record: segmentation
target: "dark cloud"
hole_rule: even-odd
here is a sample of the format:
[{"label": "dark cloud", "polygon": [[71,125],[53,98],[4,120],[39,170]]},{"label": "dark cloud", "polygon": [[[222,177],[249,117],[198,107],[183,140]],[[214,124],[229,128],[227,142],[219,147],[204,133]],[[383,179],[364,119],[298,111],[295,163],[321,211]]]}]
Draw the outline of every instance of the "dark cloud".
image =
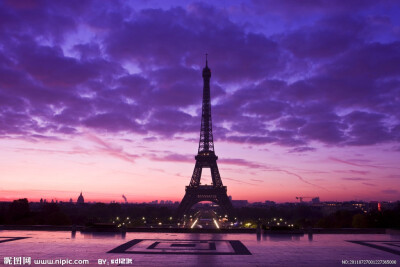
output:
[{"label": "dark cloud", "polygon": [[18,34],[32,34],[38,37],[46,38],[58,41],[62,40],[64,35],[72,32],[76,29],[77,25],[74,14],[84,12],[88,6],[89,1],[86,3],[79,4],[79,1],[60,1],[58,4],[51,1],[5,1],[0,4],[0,14],[1,20],[0,27],[5,36],[9,33]]},{"label": "dark cloud", "polygon": [[116,113],[106,113],[102,114],[98,114],[84,120],[83,125],[94,128],[102,129],[102,130],[115,132],[122,131],[143,132],[140,125],[131,120],[126,114]]},{"label": "dark cloud", "polygon": [[243,111],[247,113],[261,116],[266,120],[271,120],[276,119],[281,117],[285,110],[286,106],[289,106],[286,104],[281,102],[268,100],[262,100],[260,101],[255,101],[248,104],[244,107]]},{"label": "dark cloud", "polygon": [[329,17],[316,21],[313,25],[304,27],[296,30],[293,32],[283,35],[282,40],[282,46],[286,48],[295,56],[302,59],[317,59],[332,58],[343,53],[349,49],[361,43],[361,40],[358,36],[363,28],[364,25],[359,21],[353,19],[347,16],[338,16],[336,17]]},{"label": "dark cloud", "polygon": [[[198,58],[202,58],[205,51],[214,56],[211,70],[215,70],[215,77],[221,81],[232,82],[248,79],[260,79],[279,70],[276,66],[282,66],[278,45],[270,39],[263,35],[254,33],[247,33],[241,26],[233,24],[224,14],[214,8],[200,4],[193,4],[188,11],[178,7],[167,10],[155,9],[149,9],[138,12],[134,18],[121,24],[118,28],[115,28],[105,42],[108,53],[121,60],[133,60],[145,69],[154,66],[167,66],[176,65],[183,61],[188,65],[199,64]],[[227,45],[231,49],[226,49]]]},{"label": "dark cloud", "polygon": [[195,121],[192,116],[184,112],[171,108],[166,108],[164,109],[155,109],[151,115],[149,121],[146,125],[146,129],[157,134],[167,136],[171,136],[176,133],[194,132],[199,130],[199,117]]},{"label": "dark cloud", "polygon": [[230,142],[237,143],[257,144],[266,144],[275,142],[278,139],[266,136],[240,136],[236,135],[234,136],[229,136],[225,137],[225,140]]},{"label": "dark cloud", "polygon": [[185,155],[169,152],[167,152],[160,156],[155,154],[145,155],[146,156],[152,160],[158,161],[177,162],[182,162],[193,163],[194,160],[193,155]]},{"label": "dark cloud", "polygon": [[397,190],[391,189],[388,189],[380,191],[385,194],[399,194],[399,191]]},{"label": "dark cloud", "polygon": [[363,182],[362,184],[364,185],[373,187],[377,185],[372,183],[367,183]]},{"label": "dark cloud", "polygon": [[[398,39],[398,25],[391,13],[383,14],[381,10],[395,10],[398,6],[390,2],[356,1],[337,3],[321,0],[303,2],[289,1],[254,1],[240,11],[243,16],[250,15],[245,23],[239,23],[234,14],[219,7],[218,3],[207,5],[199,3],[162,9],[133,7],[128,3],[117,2],[100,6],[96,2],[64,1],[3,1],[0,6],[0,134],[4,137],[16,136],[37,138],[78,133],[81,126],[101,131],[116,132],[124,131],[139,134],[152,133],[155,139],[169,139],[183,133],[197,134],[200,123],[202,88],[201,70],[204,65],[204,53],[209,52],[209,62],[212,72],[211,86],[214,134],[216,140],[257,145],[274,144],[291,147],[288,152],[312,152],[311,142],[340,146],[366,146],[392,142],[395,149],[400,139],[400,107],[398,103],[400,95],[400,45]],[[338,160],[337,161],[355,166],[370,166],[364,163]],[[265,24],[258,29],[253,26],[261,21]]]},{"label": "dark cloud", "polygon": [[296,147],[294,148],[290,150],[289,149],[289,153],[301,153],[310,151],[314,151],[317,149],[310,147]]},{"label": "dark cloud", "polygon": [[396,179],[400,179],[400,175],[390,175],[386,176],[387,178]]},{"label": "dark cloud", "polygon": [[74,45],[72,50],[78,53],[79,57],[84,60],[93,59],[97,58],[100,54],[101,56],[101,49],[98,43],[86,43],[84,44],[80,44]]},{"label": "dark cloud", "polygon": [[352,177],[348,177],[350,178],[342,178],[342,180],[353,181],[366,181],[371,180],[366,178]]},{"label": "dark cloud", "polygon": [[254,0],[251,2],[255,5],[257,13],[261,13],[265,12],[278,14],[286,16],[308,16],[318,14],[326,14],[333,13],[335,14],[346,13],[350,11],[355,12],[367,8],[372,5],[373,5],[374,1],[370,0],[360,0],[341,2],[332,2],[328,0],[315,0],[300,2],[293,0],[285,0],[276,2],[271,0]]},{"label": "dark cloud", "polygon": [[121,77],[117,80],[118,84],[118,86],[115,91],[110,91],[110,93],[113,93],[118,95],[120,94],[125,97],[129,98],[133,100],[142,98],[147,94],[153,90],[153,89],[149,80],[139,75],[135,74],[133,75],[126,75]]},{"label": "dark cloud", "polygon": [[323,121],[321,122],[315,122],[309,123],[300,129],[300,134],[309,140],[313,140],[320,141],[324,143],[328,143],[338,144],[344,140],[344,135],[341,129],[344,126],[336,122]]},{"label": "dark cloud", "polygon": [[257,169],[264,168],[264,166],[260,164],[249,161],[243,159],[233,158],[227,158],[220,161],[221,162],[219,163],[223,165],[226,164],[237,166],[242,166],[247,167],[251,169]]},{"label": "dark cloud", "polygon": [[329,157],[330,160],[344,164],[354,166],[360,167],[364,167],[377,168],[377,169],[381,168],[385,168],[384,166],[380,166],[369,164],[367,163],[369,162],[364,162],[359,160],[349,159],[340,159],[333,157]]},{"label": "dark cloud", "polygon": [[287,117],[289,118],[284,118],[280,120],[278,125],[282,128],[289,129],[297,129],[302,126],[306,123],[306,120],[296,117]]},{"label": "dark cloud", "polygon": [[[58,88],[70,88],[71,86],[75,86],[99,76],[102,67],[106,67],[103,60],[99,59],[87,62],[64,56],[62,51],[59,47],[37,46],[32,48],[32,44],[25,46],[16,51],[20,58],[19,63],[17,67],[24,70],[36,81],[46,86]],[[104,73],[113,72],[113,70],[105,68],[102,72]]]},{"label": "dark cloud", "polygon": [[390,135],[388,127],[384,125],[383,120],[385,119],[385,115],[379,114],[356,111],[349,114],[345,117],[345,121],[350,128],[348,135],[348,143],[355,145],[370,145],[387,141],[391,141],[393,137]]},{"label": "dark cloud", "polygon": [[343,173],[352,173],[360,175],[365,175],[371,172],[367,171],[355,170],[338,170],[334,172]]}]

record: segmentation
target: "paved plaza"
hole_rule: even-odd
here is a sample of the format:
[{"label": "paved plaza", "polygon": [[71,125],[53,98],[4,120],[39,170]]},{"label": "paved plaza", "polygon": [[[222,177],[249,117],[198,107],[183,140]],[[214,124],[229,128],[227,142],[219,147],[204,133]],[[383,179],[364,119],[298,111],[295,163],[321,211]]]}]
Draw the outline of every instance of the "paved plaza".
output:
[{"label": "paved plaza", "polygon": [[100,265],[117,266],[285,266],[342,266],[346,263],[378,263],[393,263],[386,266],[395,266],[394,262],[400,263],[400,235],[372,234],[325,234],[303,235],[266,235],[246,234],[185,234],[163,233],[136,233],[116,234],[68,232],[57,231],[0,231],[0,264],[30,266],[38,265],[68,266],[77,265],[96,266]]}]

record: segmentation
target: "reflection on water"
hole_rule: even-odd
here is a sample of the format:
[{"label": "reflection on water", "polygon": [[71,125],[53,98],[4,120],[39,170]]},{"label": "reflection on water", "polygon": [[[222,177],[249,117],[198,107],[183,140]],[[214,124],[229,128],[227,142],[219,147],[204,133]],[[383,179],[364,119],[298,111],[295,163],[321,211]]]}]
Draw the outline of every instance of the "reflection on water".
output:
[{"label": "reflection on water", "polygon": [[103,239],[107,238],[120,239],[125,239],[126,237],[126,232],[84,232],[82,233],[81,231],[81,236],[82,234],[85,239]]},{"label": "reflection on water", "polygon": [[269,241],[300,241],[300,237],[299,235],[283,234],[270,234],[272,235],[267,235]]},{"label": "reflection on water", "polygon": [[256,237],[257,243],[268,241],[276,242],[283,241],[296,241],[294,242],[304,241],[308,240],[310,242],[314,242],[314,236],[316,236],[320,239],[328,239],[331,241],[337,241],[342,240],[344,236],[348,236],[343,240],[348,240],[352,239],[359,240],[366,240],[368,236],[373,237],[372,240],[378,239],[383,237],[388,238],[392,241],[400,241],[400,234],[331,234],[313,234],[311,231],[306,234],[307,238],[305,238],[305,234],[295,234],[285,233],[287,234],[279,233],[269,233],[261,231],[262,232],[256,231]]},{"label": "reflection on water", "polygon": [[[287,233],[283,234],[273,233],[262,233],[262,231],[257,231],[256,236],[257,242],[263,241],[274,241],[272,242],[281,241],[301,241],[301,237],[305,236],[303,235],[305,234],[293,234]],[[313,240],[312,234],[309,234],[308,236],[308,240],[311,241]]]},{"label": "reflection on water", "polygon": [[390,234],[390,239],[393,241],[399,241],[400,239],[400,234]]},{"label": "reflection on water", "polygon": [[312,233],[308,233],[308,239],[309,241],[313,241],[313,234]]}]

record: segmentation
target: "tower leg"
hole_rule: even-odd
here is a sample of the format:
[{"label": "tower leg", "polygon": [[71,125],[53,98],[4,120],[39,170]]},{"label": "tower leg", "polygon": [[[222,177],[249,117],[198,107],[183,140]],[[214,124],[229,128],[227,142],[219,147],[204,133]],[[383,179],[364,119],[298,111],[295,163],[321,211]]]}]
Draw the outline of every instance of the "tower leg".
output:
[{"label": "tower leg", "polygon": [[177,218],[183,218],[185,214],[187,214],[192,206],[199,202],[204,201],[209,201],[218,204],[220,208],[224,210],[227,215],[233,217],[235,213],[233,207],[227,194],[225,186],[219,188],[212,186],[206,186],[202,185],[195,187],[187,186],[186,189],[185,195],[182,200],[178,208],[177,213]]},{"label": "tower leg", "polygon": [[179,206],[177,212],[177,217],[179,218],[183,218],[184,216],[195,203],[193,203],[193,197],[190,195],[186,193]]}]

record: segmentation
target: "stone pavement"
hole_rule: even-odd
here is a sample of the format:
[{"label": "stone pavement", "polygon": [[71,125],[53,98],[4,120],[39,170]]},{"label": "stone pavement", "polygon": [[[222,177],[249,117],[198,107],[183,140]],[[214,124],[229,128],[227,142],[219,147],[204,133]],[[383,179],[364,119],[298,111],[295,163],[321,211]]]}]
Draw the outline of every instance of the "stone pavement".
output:
[{"label": "stone pavement", "polygon": [[[80,266],[97,266],[101,265],[116,266],[252,266],[339,266],[352,263],[374,264],[379,263],[395,263],[400,264],[400,235],[370,234],[330,234],[298,235],[265,235],[245,234],[185,234],[163,233],[131,233],[121,234],[81,233],[42,231],[0,231],[0,264],[8,265],[37,266],[70,266],[74,264]],[[384,264],[389,267],[395,264]]]}]

